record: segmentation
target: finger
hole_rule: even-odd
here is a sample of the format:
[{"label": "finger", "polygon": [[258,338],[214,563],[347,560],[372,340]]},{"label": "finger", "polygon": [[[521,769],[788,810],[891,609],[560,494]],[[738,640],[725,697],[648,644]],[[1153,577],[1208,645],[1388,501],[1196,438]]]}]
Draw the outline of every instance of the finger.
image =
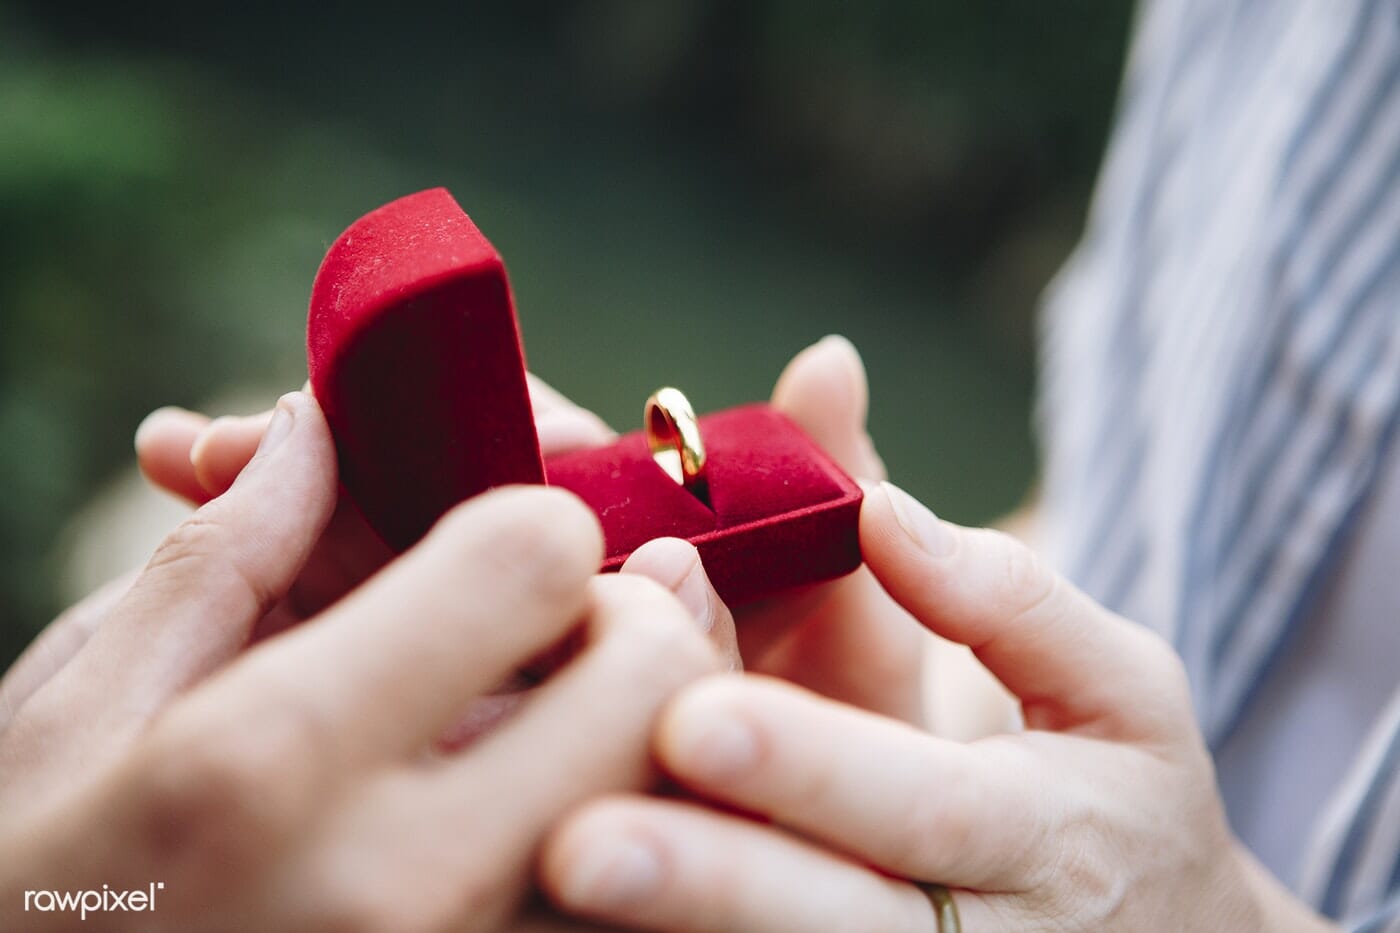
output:
[{"label": "finger", "polygon": [[[306,563],[286,601],[264,617],[255,632],[255,640],[270,637],[325,609],[386,564],[394,553],[376,534],[353,503],[342,494],[326,527],[313,558]],[[224,416],[207,423],[183,456],[193,474],[202,500],[227,492],[255,453],[272,414],[271,410],[251,416]]]},{"label": "finger", "polygon": [[504,681],[521,664],[562,638],[579,618],[587,600],[587,584],[602,558],[601,534],[595,516],[571,494],[539,487],[518,487],[487,493],[449,512],[421,542],[327,612],[251,652],[200,700],[211,715],[250,721],[281,718],[304,722],[316,731],[311,740],[327,743],[320,756],[330,767],[353,768],[364,761],[394,759],[422,749],[449,726],[474,697]]},{"label": "finger", "polygon": [[596,414],[577,405],[534,374],[528,374],[529,391],[541,450],[545,457],[577,449],[597,446],[609,443],[616,439],[616,433]]},{"label": "finger", "polygon": [[196,504],[205,502],[209,497],[197,479],[190,458],[190,451],[195,441],[208,424],[208,419],[202,415],[179,408],[167,407],[156,410],[146,417],[137,429],[134,442],[139,467],[150,482],[159,488]]},{"label": "finger", "polygon": [[1108,612],[1049,569],[1030,549],[1004,533],[983,529],[967,529],[943,521],[902,490],[886,483],[868,490],[860,518],[861,547],[867,564],[891,596],[936,634],[972,648],[977,657],[1021,702],[1030,728],[1084,729],[1120,737],[1178,735],[1189,726],[1189,693],[1179,659],[1157,636]]},{"label": "finger", "polygon": [[320,534],[336,498],[335,454],[320,410],[309,396],[292,392],[278,403],[279,416],[249,468],[227,494],[206,504],[167,538],[77,656],[36,694],[20,713],[34,736],[64,735],[68,741],[46,745],[91,760],[100,750],[117,747],[175,693],[183,690],[232,657],[247,641],[255,624],[287,591]]},{"label": "finger", "polygon": [[[386,564],[394,553],[371,528],[360,511],[346,496],[341,495],[313,559],[307,564],[290,595],[289,604],[269,616],[257,634],[261,638],[274,634],[325,609]],[[271,411],[255,415],[222,417],[212,421],[198,437],[188,456],[203,487],[211,495],[220,494],[230,487],[254,453],[271,416]]]},{"label": "finger", "polygon": [[128,689],[149,697],[182,689],[231,657],[247,640],[253,626],[287,591],[329,518],[336,491],[335,456],[326,424],[315,402],[302,393],[291,393],[278,402],[279,423],[259,450],[254,465],[228,493],[202,507],[165,540],[77,660],[82,674],[120,696]]},{"label": "finger", "polygon": [[0,732],[2,732],[26,700],[73,658],[90,637],[102,620],[128,590],[136,575],[135,570],[109,582],[63,613],[45,628],[0,678]]},{"label": "finger", "polygon": [[[356,508],[343,501],[327,531],[338,539],[325,555],[332,560],[318,562],[309,577],[298,582],[296,614],[303,616],[324,608],[385,563],[389,555],[381,540],[374,534]],[[187,453],[200,487],[207,496],[225,492],[252,456],[271,416],[271,411],[247,416],[226,416],[207,421]],[[535,394],[537,417],[543,414],[543,449],[547,454],[579,446],[590,446],[616,437],[594,414],[578,407],[533,375],[530,386]]]},{"label": "finger", "polygon": [[864,366],[854,346],[844,337],[831,335],[800,352],[788,365],[778,379],[772,395],[772,404],[790,418],[820,445],[844,469],[857,478],[879,480],[885,477],[885,468],[867,432],[868,388]]},{"label": "finger", "polygon": [[[590,586],[584,649],[533,694],[511,720],[477,742],[468,751],[425,773],[420,786],[408,791],[422,818],[442,828],[448,851],[469,862],[488,850],[501,879],[525,879],[542,835],[569,809],[603,792],[644,787],[654,777],[647,740],[653,723],[664,702],[685,684],[719,669],[720,661],[673,595],[653,582],[630,574],[597,578]],[[463,826],[471,826],[472,850],[459,844]]]},{"label": "finger", "polygon": [[742,669],[733,614],[714,589],[694,546],[679,538],[660,538],[648,542],[633,552],[621,568],[621,572],[638,574],[656,581],[675,594],[702,631],[708,635],[731,670]]},{"label": "finger", "polygon": [[[748,667],[776,672],[832,697],[915,723],[924,717],[919,684],[927,637],[907,615],[894,607],[868,571],[863,568],[849,577],[744,610],[739,631]],[[886,473],[866,430],[868,394],[865,370],[854,347],[844,337],[830,336],[798,354],[781,375],[773,394],[773,404],[788,415],[853,476],[879,479]]]},{"label": "finger", "polygon": [[793,595],[786,595],[743,609],[738,631],[747,669],[778,676],[836,700],[913,723],[922,723],[926,715],[923,690],[923,669],[931,636],[893,602],[865,567],[847,576]]},{"label": "finger", "polygon": [[210,495],[220,495],[229,488],[253,456],[272,417],[272,412],[268,411],[249,416],[226,416],[214,419],[198,437],[189,452],[189,458],[201,487]]},{"label": "finger", "polygon": [[[369,525],[362,512],[342,493],[314,554],[298,578],[286,603],[288,622],[292,623],[312,617],[332,605],[385,566],[394,558],[395,553]],[[269,627],[259,631],[259,635],[274,634],[287,626],[276,628]]]},{"label": "finger", "polygon": [[436,750],[442,753],[452,753],[460,751],[498,727],[512,716],[529,699],[530,687],[525,677],[518,677],[499,687],[497,691],[477,697],[437,741]]},{"label": "finger", "polygon": [[[829,582],[799,588],[745,605],[738,610],[736,626],[741,651],[749,668],[754,668],[767,663],[772,654],[779,650],[784,639],[795,630],[825,612],[825,608],[839,590],[843,590],[853,574]],[[863,568],[855,573],[864,573]]]},{"label": "finger", "polygon": [[906,725],[815,696],[778,680],[749,676],[712,678],[681,693],[664,713],[656,729],[655,750],[662,766],[686,786],[702,795],[759,814],[891,873],[984,890],[1020,890],[1037,866],[1036,856],[1052,850],[1046,814],[1056,812],[1055,790],[1034,779],[1034,762],[1021,751],[998,745],[971,746],[944,741]]},{"label": "finger", "polygon": [[[929,900],[913,886],[878,873],[772,829],[692,805],[637,797],[617,797],[594,802],[570,817],[548,838],[541,860],[542,887],[563,909],[602,921],[670,933],[807,933],[814,930],[875,930],[893,933],[934,933],[936,926]],[[982,933],[1000,931],[978,898],[959,891],[958,903],[965,928]]]},{"label": "finger", "polygon": [[[474,813],[480,832],[508,847],[510,839],[534,841],[564,810],[605,790],[641,787],[652,773],[648,736],[662,705],[683,685],[721,668],[718,655],[697,632],[691,619],[673,595],[651,581],[630,575],[600,577],[590,585],[585,649],[535,692],[514,718],[431,778],[437,788],[432,797],[462,800],[464,791],[485,795],[492,802],[485,813]],[[538,767],[540,749],[549,749],[550,767]]]}]

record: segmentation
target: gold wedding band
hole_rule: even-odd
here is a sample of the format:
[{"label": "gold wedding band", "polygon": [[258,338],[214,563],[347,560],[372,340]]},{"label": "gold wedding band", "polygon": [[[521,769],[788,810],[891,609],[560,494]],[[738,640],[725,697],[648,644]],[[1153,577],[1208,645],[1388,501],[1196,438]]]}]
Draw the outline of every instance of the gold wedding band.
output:
[{"label": "gold wedding band", "polygon": [[948,888],[944,885],[933,883],[916,883],[915,885],[928,899],[934,911],[937,933],[961,933],[960,919],[956,905]]},{"label": "gold wedding band", "polygon": [[694,410],[684,394],[673,387],[664,387],[652,394],[646,401],[644,423],[649,449],[654,460],[673,480],[705,502],[709,498],[705,472],[706,454]]}]

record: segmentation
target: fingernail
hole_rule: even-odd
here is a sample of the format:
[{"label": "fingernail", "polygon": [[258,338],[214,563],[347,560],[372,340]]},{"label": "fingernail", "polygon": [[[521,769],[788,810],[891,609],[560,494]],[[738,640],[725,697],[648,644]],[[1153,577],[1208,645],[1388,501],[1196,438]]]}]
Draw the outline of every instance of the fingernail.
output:
[{"label": "fingernail", "polygon": [[272,418],[265,431],[257,449],[257,454],[263,454],[273,450],[290,434],[295,421],[294,410],[305,398],[301,392],[292,392],[280,398],[275,408]]},{"label": "fingernail", "polygon": [[899,488],[887,482],[879,484],[889,500],[897,522],[914,543],[932,557],[942,557],[951,552],[953,545],[953,535],[943,522],[920,502]]},{"label": "fingernail", "polygon": [[751,770],[756,766],[759,758],[759,744],[753,727],[737,718],[723,715],[696,724],[688,728],[682,727],[673,738],[668,759],[674,769],[684,775],[709,781],[731,779]]},{"label": "fingernail", "polygon": [[571,874],[566,899],[574,905],[619,906],[649,896],[659,888],[662,880],[662,870],[659,856],[653,847],[633,837],[620,836],[592,844]]},{"label": "fingernail", "polygon": [[630,571],[644,574],[669,589],[679,600],[696,621],[702,631],[708,632],[713,626],[714,613],[711,601],[711,587],[698,554],[692,545],[679,539],[657,539],[647,544],[635,563],[627,567]]},{"label": "fingernail", "polygon": [[852,342],[844,336],[839,334],[829,334],[817,342],[814,346],[823,352],[842,356],[848,361],[854,360],[859,361],[859,353]]},{"label": "fingernail", "polygon": [[711,607],[710,592],[711,588],[700,561],[696,559],[691,569],[673,590],[680,602],[690,613],[702,630],[707,632],[713,627],[713,613]]},{"label": "fingernail", "polygon": [[851,341],[843,335],[833,334],[826,336],[815,345],[823,354],[828,355],[841,367],[844,372],[854,397],[862,397],[865,391],[865,376],[863,364],[859,352]]}]

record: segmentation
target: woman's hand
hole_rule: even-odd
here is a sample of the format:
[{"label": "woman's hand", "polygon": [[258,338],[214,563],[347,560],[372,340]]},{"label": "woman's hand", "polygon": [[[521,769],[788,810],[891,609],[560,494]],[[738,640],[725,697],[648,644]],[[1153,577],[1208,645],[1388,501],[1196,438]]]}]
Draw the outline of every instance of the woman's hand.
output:
[{"label": "woman's hand", "polygon": [[[300,578],[336,507],[335,456],[326,425],[313,400],[299,393],[284,398],[238,479],[173,533],[134,581],[110,599],[93,634],[47,677],[34,676],[4,693],[16,708],[0,732],[0,852],[24,855],[0,860],[0,927],[70,930],[76,915],[26,907],[26,892],[141,891],[162,884],[150,912],[103,914],[103,930],[495,929],[515,922],[541,836],[568,809],[602,792],[644,788],[651,778],[646,735],[662,702],[684,683],[722,666],[680,603],[660,586],[636,577],[595,578],[602,538],[592,513],[565,492],[510,488],[480,497],[448,514],[423,541],[325,612],[240,654],[252,630]],[[458,753],[432,752],[435,739],[468,705],[573,631],[583,645],[502,724]]]},{"label": "woman's hand", "polygon": [[[739,610],[737,629],[741,652],[748,670],[778,677],[833,699],[924,726],[941,735],[966,739],[1005,730],[1015,722],[1014,702],[967,650],[931,635],[882,588],[867,566],[843,578]],[[811,436],[845,471],[864,484],[885,479],[885,468],[867,431],[868,395],[866,372],[856,349],[844,337],[830,336],[800,352],[781,373],[772,394],[772,404]]]},{"label": "woman's hand", "polygon": [[934,633],[966,646],[1021,700],[1028,731],[960,744],[768,678],[728,675],[693,684],[669,705],[656,728],[655,754],[665,769],[694,795],[724,805],[724,813],[689,803],[625,796],[589,803],[553,834],[542,861],[543,882],[560,906],[591,918],[663,931],[937,930],[929,899],[912,881],[949,885],[967,933],[1025,930],[1094,931],[1324,929],[1325,924],[1281,890],[1240,853],[1227,827],[1207,751],[1194,722],[1184,670],[1168,644],[1090,601],[1005,534],[945,524],[903,492],[886,485],[870,490],[861,515],[861,538],[868,566],[892,597]]}]

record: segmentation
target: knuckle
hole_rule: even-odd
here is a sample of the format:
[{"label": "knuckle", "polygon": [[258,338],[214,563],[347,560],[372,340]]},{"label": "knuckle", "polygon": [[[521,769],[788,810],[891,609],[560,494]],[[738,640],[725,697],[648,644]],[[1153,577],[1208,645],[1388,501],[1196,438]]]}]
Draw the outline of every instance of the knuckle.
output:
[{"label": "knuckle", "polygon": [[[513,888],[505,874],[495,864],[489,864],[484,860],[478,860],[454,881],[455,900],[449,913],[452,919],[470,918],[469,929],[496,929],[503,925],[510,910],[512,897],[509,893]],[[447,929],[449,918],[444,918],[443,922],[434,922],[429,925],[429,930]]]},{"label": "knuckle", "polygon": [[205,599],[233,596],[248,601],[259,616],[267,611],[275,600],[275,594],[255,576],[248,573],[232,556],[232,533],[214,502],[200,508],[168,535],[156,549],[142,573],[146,580],[163,580],[175,587],[196,587]]},{"label": "knuckle", "polygon": [[196,511],[165,538],[157,548],[147,566],[147,571],[160,571],[214,558],[222,551],[227,536],[226,530],[213,509],[206,505]]},{"label": "knuckle", "polygon": [[1055,844],[1053,857],[1046,861],[1042,881],[1032,889],[1038,892],[1034,900],[1037,912],[1048,918],[1058,918],[1062,924],[1072,918],[1089,919],[1093,928],[1109,928],[1116,926],[1130,893],[1129,877],[1122,870],[1121,854],[1111,832],[1104,826],[1102,816],[1087,809],[1062,825]]},{"label": "knuckle", "polygon": [[1002,556],[1002,578],[1003,590],[1017,617],[1033,614],[1042,606],[1053,600],[1061,585],[1059,576],[1051,571],[1041,556],[1035,551],[1003,532],[992,532],[1000,541]]},{"label": "knuckle", "polygon": [[194,723],[173,720],[156,727],[139,758],[139,810],[143,842],[161,864],[176,864],[196,875],[212,870],[223,872],[255,857],[267,835],[270,813],[262,790],[277,778],[255,738],[240,737],[234,729],[208,728]]},{"label": "knuckle", "polygon": [[931,850],[942,852],[965,852],[975,841],[975,832],[969,814],[975,812],[967,803],[965,795],[976,793],[974,788],[935,787],[926,785],[919,789],[910,802],[910,818],[895,824],[885,844],[884,854],[892,866],[910,867],[928,863]]},{"label": "knuckle", "polygon": [[1123,624],[1131,629],[1139,648],[1139,664],[1144,674],[1143,688],[1154,693],[1153,701],[1144,704],[1146,713],[1156,712],[1156,718],[1165,730],[1172,731],[1183,725],[1189,725],[1194,732],[1193,700],[1189,675],[1184,662],[1172,645],[1156,631],[1123,620]]},{"label": "knuckle", "polygon": [[[255,873],[271,852],[279,851],[299,828],[318,818],[331,798],[323,792],[324,781],[311,780],[323,772],[313,765],[339,750],[326,745],[325,725],[303,703],[279,702],[288,692],[266,678],[255,690],[266,703],[241,719],[209,714],[209,707],[225,698],[192,698],[155,721],[132,758],[136,845],[155,864],[171,866],[195,896],[202,885],[226,885],[229,879]],[[256,730],[247,728],[248,721],[260,723]]]}]

